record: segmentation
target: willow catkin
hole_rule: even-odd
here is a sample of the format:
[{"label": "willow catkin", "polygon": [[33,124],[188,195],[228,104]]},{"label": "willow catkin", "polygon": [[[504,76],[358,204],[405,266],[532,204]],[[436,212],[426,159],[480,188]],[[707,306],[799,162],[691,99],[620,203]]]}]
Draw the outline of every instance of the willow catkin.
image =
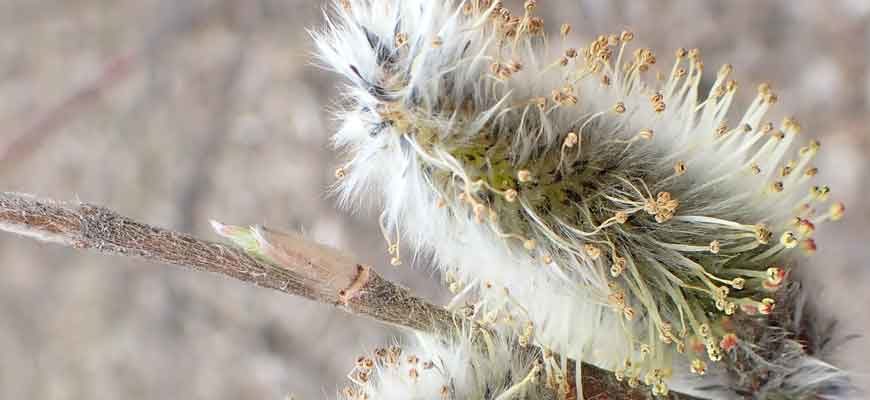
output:
[{"label": "willow catkin", "polygon": [[715,384],[730,386],[723,376],[736,369],[734,352],[754,349],[734,319],[762,321],[777,308],[776,298],[800,256],[816,251],[815,226],[844,216],[842,203],[829,203],[829,187],[811,183],[818,170],[811,163],[821,144],[800,139],[801,126],[793,117],[774,123],[765,117],[778,98],[768,83],[758,86],[756,99],[740,114],[730,109],[738,87],[729,64],[720,68],[708,94],[699,89],[705,69],[698,50],[677,49],[671,66],[648,49],[634,47],[632,32],[603,35],[581,47],[567,42],[570,25],[562,25],[558,36],[549,38],[531,0],[515,13],[497,1],[341,0],[327,17],[326,28],[313,33],[321,64],[346,78],[334,142],[347,155],[347,163],[337,171],[339,200],[351,208],[374,202],[382,208],[381,223],[393,264],[401,264],[400,239],[408,239],[415,252],[431,254],[457,297],[453,303],[472,302],[469,314],[480,322],[511,330],[521,340],[608,369],[632,385],[648,385],[654,394],[666,395],[671,381],[682,391]]}]

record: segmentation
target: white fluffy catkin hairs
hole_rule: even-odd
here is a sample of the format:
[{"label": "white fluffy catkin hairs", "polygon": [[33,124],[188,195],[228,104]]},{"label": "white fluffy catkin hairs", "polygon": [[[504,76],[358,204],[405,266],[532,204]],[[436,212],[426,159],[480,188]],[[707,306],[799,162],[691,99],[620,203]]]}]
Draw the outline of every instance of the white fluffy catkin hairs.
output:
[{"label": "white fluffy catkin hairs", "polygon": [[462,335],[448,340],[421,334],[414,337],[409,337],[404,345],[397,344],[375,350],[359,357],[349,375],[352,384],[339,392],[339,398],[346,400],[395,400],[508,399],[517,398],[557,400],[557,392],[546,388],[543,382],[546,367],[535,354],[527,349],[519,349],[500,338],[494,338],[485,350],[473,342],[468,335]]},{"label": "white fluffy catkin hairs", "polygon": [[[776,364],[763,372],[746,368],[746,359],[768,358],[758,346],[772,328],[797,338],[803,333],[779,322],[774,313],[789,281],[788,276],[802,253],[813,254],[815,225],[844,216],[842,203],[828,204],[829,188],[810,183],[818,171],[811,163],[820,146],[815,140],[799,147],[800,125],[793,117],[776,124],[764,118],[778,97],[767,83],[758,87],[757,97],[743,113],[728,112],[738,87],[729,64],[719,69],[709,93],[699,93],[704,67],[697,50],[678,49],[673,65],[663,67],[650,49],[632,49],[632,32],[600,36],[582,48],[566,43],[570,25],[563,25],[558,38],[546,37],[543,20],[534,15],[536,1],[530,0],[516,13],[491,0],[339,0],[324,30],[314,33],[321,63],[347,78],[335,142],[348,156],[347,164],[336,171],[340,200],[352,208],[373,199],[383,207],[381,223],[394,265],[401,264],[399,241],[407,237],[417,252],[431,253],[457,296],[453,304],[471,303],[469,314],[482,323],[512,329],[520,339],[612,371],[631,385],[647,384],[655,395],[665,395],[670,387],[707,397],[730,398],[734,388],[764,386],[766,395],[813,398],[827,382],[839,388],[838,369],[826,364],[795,396],[781,375],[791,367]],[[720,386],[718,393],[698,388]]]}]

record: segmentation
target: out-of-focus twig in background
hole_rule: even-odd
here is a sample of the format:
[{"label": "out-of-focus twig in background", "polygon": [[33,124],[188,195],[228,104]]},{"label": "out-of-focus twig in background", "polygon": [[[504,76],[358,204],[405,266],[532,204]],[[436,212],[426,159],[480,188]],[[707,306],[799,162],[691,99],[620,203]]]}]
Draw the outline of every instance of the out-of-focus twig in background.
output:
[{"label": "out-of-focus twig in background", "polygon": [[[337,161],[327,142],[333,123],[326,112],[335,99],[334,76],[312,67],[306,27],[317,27],[324,3],[299,0],[128,0],[7,0],[0,2],[0,185],[4,191],[18,190],[109,205],[129,215],[203,236],[210,235],[208,217],[239,223],[263,223],[306,231],[313,238],[351,251],[372,264],[389,264],[373,215],[337,211],[327,193]],[[331,394],[349,369],[356,354],[384,342],[389,332],[372,322],[355,319],[311,302],[249,287],[217,277],[149,267],[140,262],[89,255],[4,236],[0,240],[0,398],[58,399],[171,398],[211,399],[280,398],[290,392],[309,400]],[[550,29],[571,21],[577,44],[594,34],[633,29],[642,45],[656,49],[663,64],[676,47],[699,47],[712,74],[720,63],[733,63],[742,87],[739,100],[746,104],[760,81],[771,81],[780,95],[776,116],[797,115],[807,136],[821,139],[820,176],[849,207],[846,221],[821,227],[819,250],[804,270],[819,287],[818,300],[841,318],[843,333],[863,333],[870,329],[870,313],[860,305],[869,304],[870,204],[866,191],[870,161],[870,6],[864,0],[732,1],[577,1],[539,0]],[[407,264],[387,274],[438,302],[447,297],[427,270],[411,271]],[[841,359],[847,366],[866,372],[867,338],[845,344]]]}]

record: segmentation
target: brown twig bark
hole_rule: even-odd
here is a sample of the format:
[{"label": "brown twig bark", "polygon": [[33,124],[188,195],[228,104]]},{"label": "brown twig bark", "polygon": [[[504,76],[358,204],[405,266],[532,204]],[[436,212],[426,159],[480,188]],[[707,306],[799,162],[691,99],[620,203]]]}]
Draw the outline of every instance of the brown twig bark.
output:
[{"label": "brown twig bark", "polygon": [[[356,263],[352,258],[337,250],[306,240],[298,235],[279,233],[260,226],[251,232],[258,240],[257,256],[239,247],[198,239],[185,234],[143,224],[99,206],[81,203],[69,203],[37,198],[31,195],[14,193],[0,193],[0,230],[80,249],[89,249],[112,255],[139,257],[152,262],[177,265],[195,270],[216,273],[267,288],[333,305],[351,314],[366,316],[387,324],[440,335],[451,335],[462,317],[413,295],[409,290],[383,278],[371,267]],[[649,399],[648,391],[632,389],[613,378],[612,374],[588,364],[582,364],[584,397],[591,398]],[[694,399],[681,394],[671,394],[672,399]],[[239,228],[216,224],[218,231]]]}]

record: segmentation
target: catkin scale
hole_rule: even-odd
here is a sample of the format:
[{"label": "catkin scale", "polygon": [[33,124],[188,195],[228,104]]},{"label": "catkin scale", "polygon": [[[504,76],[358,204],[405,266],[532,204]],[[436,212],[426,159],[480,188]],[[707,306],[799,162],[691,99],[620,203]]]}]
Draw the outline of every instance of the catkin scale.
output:
[{"label": "catkin scale", "polygon": [[[342,203],[353,204],[371,193],[383,207],[382,225],[393,260],[398,261],[398,238],[407,237],[418,252],[430,252],[460,298],[476,302],[475,319],[501,327],[534,326],[533,343],[613,371],[620,377],[645,382],[655,394],[665,394],[672,375],[689,392],[699,383],[683,375],[704,374],[709,381],[734,346],[721,346],[724,338],[739,337],[739,329],[730,322],[735,313],[760,319],[776,310],[775,292],[784,285],[781,273],[795,263],[795,251],[814,252],[813,225],[840,216],[838,202],[827,212],[828,188],[808,184],[816,171],[810,162],[820,147],[816,141],[794,149],[801,125],[789,117],[777,125],[763,119],[777,98],[768,84],[759,86],[757,97],[743,114],[728,113],[737,88],[730,64],[720,69],[708,95],[699,92],[704,66],[697,50],[678,50],[673,66],[657,72],[660,62],[649,49],[631,49],[632,33],[601,36],[579,50],[545,37],[542,20],[527,6],[516,16],[497,2],[474,0],[459,2],[349,0],[341,2],[325,32],[314,33],[322,63],[349,79],[345,94],[350,105],[337,115],[342,124],[333,141],[349,155],[337,190]],[[562,42],[571,25],[564,25]]]}]

